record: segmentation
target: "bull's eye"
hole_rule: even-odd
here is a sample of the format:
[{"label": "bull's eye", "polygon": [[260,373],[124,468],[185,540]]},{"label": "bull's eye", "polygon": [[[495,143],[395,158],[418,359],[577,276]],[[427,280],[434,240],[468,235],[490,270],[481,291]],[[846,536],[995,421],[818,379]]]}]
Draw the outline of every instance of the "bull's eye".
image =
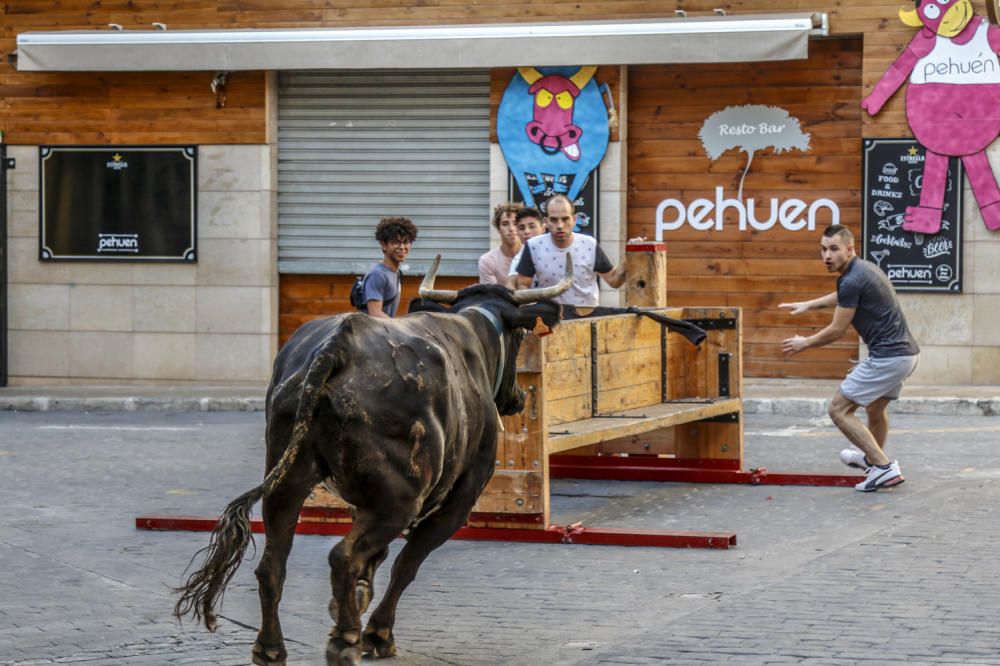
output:
[{"label": "bull's eye", "polygon": [[552,93],[545,89],[541,89],[537,94],[535,100],[537,105],[542,108],[547,108],[551,104],[554,97]]},{"label": "bull's eye", "polygon": [[940,15],[940,9],[938,5],[931,3],[929,3],[923,10],[925,17],[931,20],[936,20]]},{"label": "bull's eye", "polygon": [[564,110],[569,109],[573,104],[573,96],[567,91],[565,91],[560,93],[556,96],[556,100],[559,107]]}]

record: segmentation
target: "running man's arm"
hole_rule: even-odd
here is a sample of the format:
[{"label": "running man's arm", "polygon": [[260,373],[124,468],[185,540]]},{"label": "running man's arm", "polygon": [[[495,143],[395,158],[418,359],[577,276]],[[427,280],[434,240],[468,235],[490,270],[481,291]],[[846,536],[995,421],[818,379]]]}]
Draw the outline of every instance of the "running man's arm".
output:
[{"label": "running man's arm", "polygon": [[833,319],[829,325],[817,333],[809,337],[797,336],[783,340],[782,349],[786,355],[793,355],[812,347],[819,347],[827,345],[840,339],[847,331],[854,316],[856,308],[846,308],[838,306],[835,310]]},{"label": "running man's arm", "polygon": [[831,292],[830,294],[808,301],[800,302],[782,303],[778,305],[778,309],[786,309],[791,311],[790,314],[801,314],[812,309],[820,309],[834,307],[837,305],[837,292]]}]

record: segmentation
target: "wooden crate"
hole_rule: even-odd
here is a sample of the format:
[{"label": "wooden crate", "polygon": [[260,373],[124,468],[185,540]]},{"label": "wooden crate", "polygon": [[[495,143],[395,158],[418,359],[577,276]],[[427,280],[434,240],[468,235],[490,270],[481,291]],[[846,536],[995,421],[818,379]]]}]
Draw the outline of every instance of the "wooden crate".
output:
[{"label": "wooden crate", "polygon": [[[474,508],[470,526],[543,529],[550,524],[549,456],[556,453],[579,455],[654,455],[697,461],[720,460],[743,466],[741,321],[738,307],[712,308],[660,308],[655,311],[674,319],[705,320],[716,324],[699,348],[647,317],[625,314],[563,322],[552,334],[543,338],[528,335],[518,357],[518,383],[527,394],[523,413],[503,419],[505,430],[498,439],[495,474]],[[324,489],[318,489],[307,502],[302,520],[349,520],[349,507]],[[720,365],[720,355],[728,356]]]}]

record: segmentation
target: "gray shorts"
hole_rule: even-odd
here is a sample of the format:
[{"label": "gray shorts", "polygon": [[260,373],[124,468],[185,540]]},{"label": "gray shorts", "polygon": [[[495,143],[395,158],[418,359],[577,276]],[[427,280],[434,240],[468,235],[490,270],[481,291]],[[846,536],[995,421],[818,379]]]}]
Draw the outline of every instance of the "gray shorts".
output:
[{"label": "gray shorts", "polygon": [[838,389],[843,396],[856,404],[866,407],[880,398],[897,399],[901,392],[904,380],[911,375],[917,366],[919,355],[907,356],[885,357],[880,358],[868,357],[863,360],[852,369]]}]

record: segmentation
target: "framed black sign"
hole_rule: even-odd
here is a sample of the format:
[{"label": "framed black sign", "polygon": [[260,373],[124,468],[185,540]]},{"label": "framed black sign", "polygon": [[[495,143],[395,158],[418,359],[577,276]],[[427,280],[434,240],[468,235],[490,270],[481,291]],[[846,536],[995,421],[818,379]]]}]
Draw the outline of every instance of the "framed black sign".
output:
[{"label": "framed black sign", "polygon": [[933,235],[909,232],[902,228],[906,207],[919,205],[925,150],[914,138],[878,138],[864,140],[863,157],[863,206],[862,257],[875,263],[887,274],[897,291],[920,292],[962,292],[962,205],[963,171],[959,158],[950,158],[940,232]]},{"label": "framed black sign", "polygon": [[195,146],[102,146],[98,147],[42,146],[40,150],[40,260],[196,262],[196,213],[197,151]]},{"label": "framed black sign", "polygon": [[[538,209],[545,215],[545,202],[557,192],[565,193],[572,187],[574,175],[568,174],[559,176],[560,182],[555,182],[556,176],[549,174],[541,174],[541,183],[538,175],[527,173],[525,175],[532,192],[530,197],[521,192],[512,172],[508,168],[508,200],[515,202],[529,202],[533,199]],[[595,168],[589,175],[586,182],[575,199],[576,223],[573,231],[598,239],[598,226],[599,168]]]}]

